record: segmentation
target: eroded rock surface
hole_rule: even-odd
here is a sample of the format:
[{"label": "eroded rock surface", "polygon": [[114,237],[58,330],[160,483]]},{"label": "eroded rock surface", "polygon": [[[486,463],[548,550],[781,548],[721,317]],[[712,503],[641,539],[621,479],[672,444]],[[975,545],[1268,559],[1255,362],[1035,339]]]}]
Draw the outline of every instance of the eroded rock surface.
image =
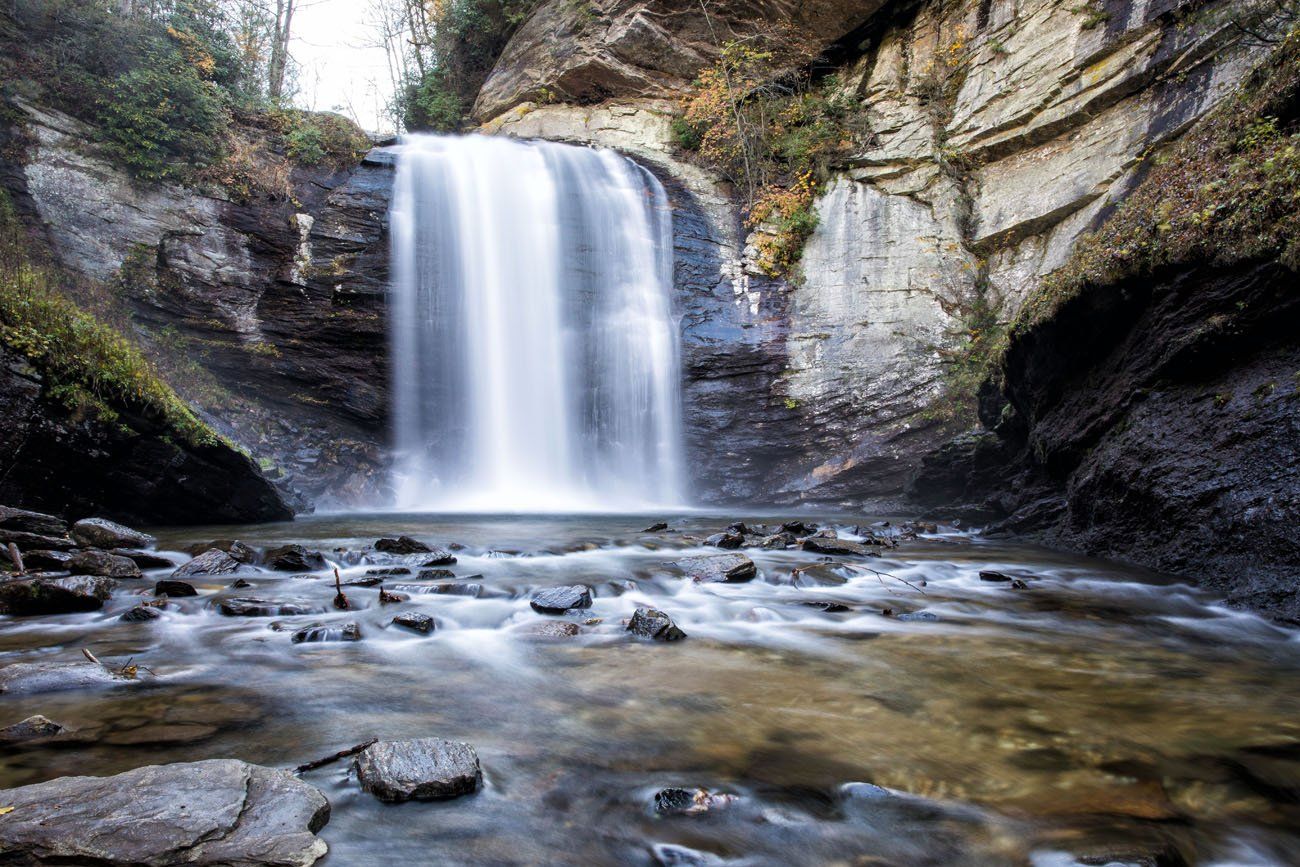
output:
[{"label": "eroded rock surface", "polygon": [[433,800],[452,798],[477,791],[481,777],[479,760],[474,748],[468,744],[433,738],[379,742],[367,748],[353,762],[362,788],[384,801]]}]

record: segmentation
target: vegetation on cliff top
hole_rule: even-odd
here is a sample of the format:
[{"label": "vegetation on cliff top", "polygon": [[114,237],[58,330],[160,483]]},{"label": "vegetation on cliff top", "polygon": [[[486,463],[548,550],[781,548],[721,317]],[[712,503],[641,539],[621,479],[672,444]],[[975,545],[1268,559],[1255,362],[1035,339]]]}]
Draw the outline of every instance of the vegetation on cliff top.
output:
[{"label": "vegetation on cliff top", "polygon": [[5,93],[52,106],[88,123],[98,138],[104,154],[142,180],[220,178],[229,171],[203,172],[241,154],[237,121],[262,127],[273,135],[272,148],[301,165],[341,164],[353,161],[369,144],[357,125],[339,116],[286,109],[282,89],[274,99],[269,95],[264,47],[258,40],[257,22],[248,19],[252,6],[207,0],[174,0],[140,5],[129,14],[98,0],[19,0],[0,17],[10,17],[10,25],[0,29]]},{"label": "vegetation on cliff top", "polygon": [[163,380],[142,353],[123,336],[74,304],[61,291],[64,276],[57,269],[35,260],[29,253],[29,241],[6,195],[0,191],[0,343],[25,356],[47,379],[47,396],[62,402],[70,412],[91,413],[104,422],[115,421],[121,408],[157,420],[177,438],[193,445],[215,445],[220,439]]},{"label": "vegetation on cliff top", "polygon": [[1300,30],[1292,29],[1241,88],[1166,152],[1152,158],[1145,176],[1100,229],[1082,238],[1067,265],[1045,278],[1012,323],[1012,334],[1022,333],[1049,319],[1062,304],[1093,286],[1113,284],[1171,267],[1203,263],[1218,267],[1275,257],[1294,270],[1300,270]]},{"label": "vegetation on cliff top", "polygon": [[746,210],[746,226],[755,232],[759,266],[772,277],[789,273],[797,263],[804,243],[817,225],[813,205],[829,176],[832,165],[851,151],[856,104],[841,93],[834,76],[815,82],[807,69],[816,49],[784,32],[771,31],[747,39],[726,42],[716,62],[701,73],[673,128],[677,144],[738,188]]}]

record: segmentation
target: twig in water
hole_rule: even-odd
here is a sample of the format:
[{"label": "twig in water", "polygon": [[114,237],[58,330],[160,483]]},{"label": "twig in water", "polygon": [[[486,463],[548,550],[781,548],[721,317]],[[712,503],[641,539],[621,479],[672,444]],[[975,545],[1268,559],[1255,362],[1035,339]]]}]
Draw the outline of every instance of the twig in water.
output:
[{"label": "twig in water", "polygon": [[310,771],[360,752],[377,743],[378,738],[371,738],[365,742],[316,760],[295,767],[295,774]]},{"label": "twig in water", "polygon": [[341,589],[341,580],[338,568],[336,566],[333,571],[336,579],[336,595],[333,601],[334,607],[341,610],[349,610],[351,606],[349,601]]},{"label": "twig in water", "polygon": [[884,580],[886,577],[897,581],[915,590],[922,595],[928,595],[921,587],[897,576],[890,573],[877,571],[868,567],[862,566],[855,564],[846,564],[853,568],[862,570],[874,574],[883,586],[889,589]]}]

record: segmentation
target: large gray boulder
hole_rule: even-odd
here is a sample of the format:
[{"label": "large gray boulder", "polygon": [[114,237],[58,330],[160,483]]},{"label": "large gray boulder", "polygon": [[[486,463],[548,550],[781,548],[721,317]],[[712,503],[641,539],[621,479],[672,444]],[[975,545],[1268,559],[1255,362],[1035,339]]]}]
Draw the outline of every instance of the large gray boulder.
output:
[{"label": "large gray boulder", "polygon": [[424,738],[411,740],[378,742],[359,754],[353,763],[362,789],[387,802],[449,799],[477,791],[481,778],[481,771],[478,757],[472,745],[436,738]]},{"label": "large gray boulder", "polygon": [[76,522],[72,528],[72,536],[83,546],[107,549],[118,548],[143,548],[152,547],[156,542],[155,537],[137,531],[123,525],[101,518],[88,518]]},{"label": "large gray boulder", "polygon": [[82,612],[99,610],[111,595],[117,583],[111,578],[91,576],[72,576],[68,577],[38,577],[14,579],[0,582],[0,614],[26,616]]},{"label": "large gray boulder", "polygon": [[87,661],[67,662],[42,661],[26,663],[16,663],[0,668],[0,694],[33,694],[94,687],[132,684],[138,681],[115,675],[102,665]]},{"label": "large gray boulder", "polygon": [[141,571],[135,561],[127,557],[115,555],[98,549],[80,550],[70,558],[66,567],[75,575],[98,576],[116,578],[141,578]]},{"label": "large gray boulder", "polygon": [[171,579],[179,579],[196,576],[228,574],[237,571],[241,566],[241,562],[226,552],[219,549],[214,548],[201,553],[192,560],[176,569],[171,575]]},{"label": "large gray boulder", "polygon": [[73,864],[157,867],[176,865],[307,867],[325,855],[328,846],[314,834],[329,821],[330,805],[322,793],[287,772],[229,759],[196,762],[149,766],[108,777],[66,777],[0,792],[0,804],[14,808],[0,819],[0,863],[35,865]]},{"label": "large gray boulder", "polygon": [[590,589],[581,585],[571,585],[549,588],[539,591],[532,596],[530,604],[535,611],[545,614],[561,614],[568,610],[591,608],[592,600]]}]

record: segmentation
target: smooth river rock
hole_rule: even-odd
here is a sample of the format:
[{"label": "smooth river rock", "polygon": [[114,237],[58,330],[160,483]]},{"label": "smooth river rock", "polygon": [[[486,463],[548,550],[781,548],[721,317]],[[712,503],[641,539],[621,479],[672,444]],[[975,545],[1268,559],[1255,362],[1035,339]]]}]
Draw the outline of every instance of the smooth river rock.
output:
[{"label": "smooth river rock", "polygon": [[226,552],[216,548],[212,548],[198,555],[192,560],[176,569],[171,576],[172,580],[195,576],[228,574],[234,572],[240,568],[241,562]]},{"label": "smooth river rock", "polygon": [[673,564],[698,583],[708,583],[727,582],[734,583],[750,581],[757,576],[757,568],[751,559],[745,554],[732,554],[710,555],[688,557],[677,561]]},{"label": "smooth river rock", "polygon": [[432,800],[453,798],[476,791],[481,781],[481,771],[478,757],[472,745],[436,738],[423,738],[411,740],[378,742],[365,750],[354,760],[354,766],[363,790],[384,801]]},{"label": "smooth river rock", "polygon": [[323,555],[316,551],[311,551],[299,544],[291,544],[271,549],[265,553],[264,562],[268,568],[278,571],[307,572],[324,569],[326,565]]},{"label": "smooth river rock", "polygon": [[73,538],[83,546],[109,549],[114,548],[143,548],[153,546],[156,542],[155,537],[142,533],[120,524],[101,518],[89,518],[75,522],[72,528]]},{"label": "smooth river rock", "polygon": [[643,607],[636,609],[633,616],[628,622],[626,629],[637,637],[665,641],[675,641],[687,637],[686,633],[679,628],[666,613],[655,609]]},{"label": "smooth river rock", "polygon": [[403,535],[395,539],[389,538],[382,538],[376,541],[374,545],[375,550],[380,552],[404,555],[431,552],[430,546],[408,536]]},{"label": "smooth river rock", "polygon": [[0,729],[0,742],[16,742],[55,736],[67,731],[66,727],[38,714]]},{"label": "smooth river rock", "polygon": [[166,579],[156,582],[154,590],[155,596],[167,596],[173,598],[197,596],[197,591],[194,586],[185,581]]},{"label": "smooth river rock", "polygon": [[867,546],[856,542],[836,538],[813,535],[803,539],[801,543],[802,549],[809,552],[842,556],[846,555],[866,557],[872,553]]},{"label": "smooth river rock", "polygon": [[[103,666],[88,661],[74,662],[42,662],[16,663],[0,668],[0,693],[13,695],[42,693],[101,686],[121,685],[139,682],[131,679],[116,676]],[[6,863],[0,857],[0,864]]]},{"label": "smooth river rock", "polygon": [[75,575],[86,575],[119,578],[140,578],[141,574],[139,566],[130,558],[115,555],[99,550],[90,549],[77,552],[70,559],[66,567]]},{"label": "smooth river rock", "polygon": [[27,616],[81,612],[98,610],[111,595],[117,583],[113,579],[93,576],[51,577],[13,579],[0,583],[0,614]]},{"label": "smooth river rock", "polygon": [[225,616],[259,617],[282,616],[293,616],[314,613],[310,607],[301,604],[280,602],[247,597],[238,597],[224,600],[219,603],[219,609]]},{"label": "smooth river rock", "polygon": [[197,762],[147,766],[110,777],[66,777],[0,792],[0,804],[14,808],[0,819],[0,863],[31,865],[80,864],[101,867],[160,867],[184,864],[211,867],[308,867],[327,853],[327,845],[315,835],[329,820],[330,804],[320,792],[287,772],[227,758]]},{"label": "smooth river rock", "polygon": [[569,610],[590,608],[592,604],[590,589],[581,585],[571,585],[544,589],[534,594],[530,602],[532,608],[539,613],[548,614],[561,614]]},{"label": "smooth river rock", "polygon": [[421,634],[428,634],[434,631],[436,626],[434,619],[428,615],[416,612],[403,612],[392,619],[391,624]]}]

